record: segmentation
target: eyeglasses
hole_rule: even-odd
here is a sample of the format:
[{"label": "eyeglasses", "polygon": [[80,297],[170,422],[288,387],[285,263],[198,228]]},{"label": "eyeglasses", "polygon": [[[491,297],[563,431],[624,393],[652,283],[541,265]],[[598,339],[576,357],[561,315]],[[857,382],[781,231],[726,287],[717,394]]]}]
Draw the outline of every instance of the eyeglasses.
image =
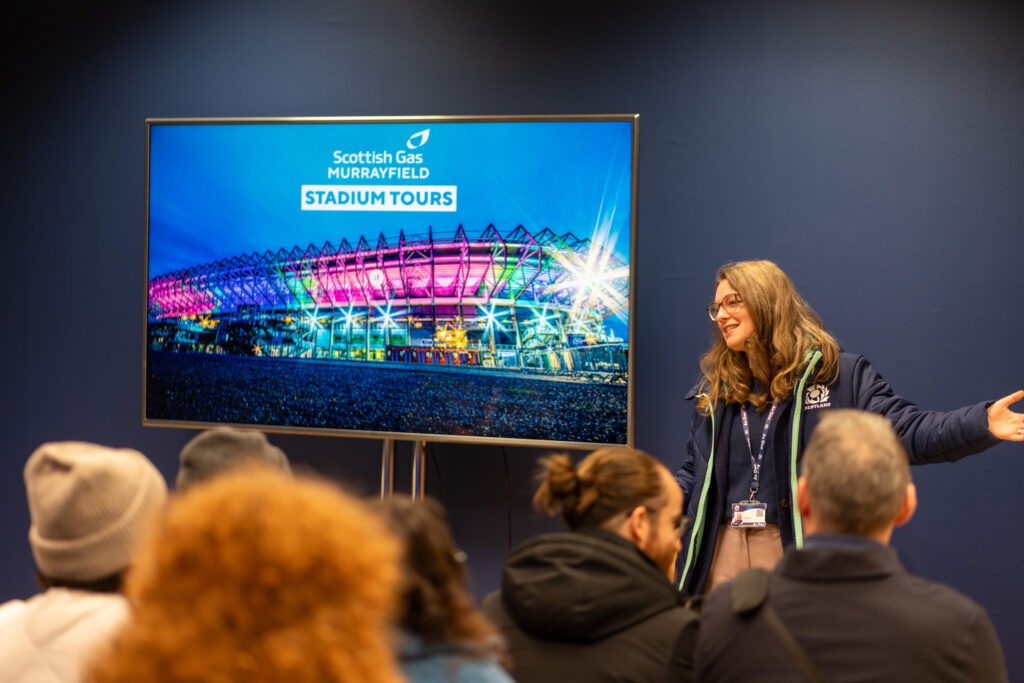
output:
[{"label": "eyeglasses", "polygon": [[735,314],[736,312],[743,303],[741,296],[735,292],[724,297],[721,303],[709,303],[706,309],[712,321],[717,320],[720,309],[724,309],[727,313],[731,315]]},{"label": "eyeglasses", "polygon": [[684,538],[689,528],[692,521],[690,517],[684,516],[680,520],[677,530],[679,538]]}]

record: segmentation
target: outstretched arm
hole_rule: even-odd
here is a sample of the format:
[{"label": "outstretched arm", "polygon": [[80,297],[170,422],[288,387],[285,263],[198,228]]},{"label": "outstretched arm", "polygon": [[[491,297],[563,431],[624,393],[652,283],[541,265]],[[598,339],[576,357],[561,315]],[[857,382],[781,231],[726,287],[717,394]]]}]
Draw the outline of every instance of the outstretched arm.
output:
[{"label": "outstretched arm", "polygon": [[911,464],[918,465],[939,462],[951,462],[987,449],[999,443],[1001,439],[990,430],[989,410],[994,403],[980,402],[949,411],[923,410],[908,400],[895,394],[891,387],[864,357],[855,357],[849,372],[852,377],[856,407],[884,416],[891,421],[908,454]]},{"label": "outstretched arm", "polygon": [[1024,414],[1014,412],[1010,410],[1010,406],[1024,399],[1024,390],[1020,390],[998,400],[989,406],[987,410],[989,431],[999,439],[1019,442],[1024,441]]}]

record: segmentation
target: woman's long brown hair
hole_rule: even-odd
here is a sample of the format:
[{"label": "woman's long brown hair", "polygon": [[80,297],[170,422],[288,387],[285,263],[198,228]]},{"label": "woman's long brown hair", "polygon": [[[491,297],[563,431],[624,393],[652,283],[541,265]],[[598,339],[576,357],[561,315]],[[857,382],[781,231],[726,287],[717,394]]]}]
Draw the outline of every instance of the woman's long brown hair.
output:
[{"label": "woman's long brown hair", "polygon": [[[774,399],[783,400],[791,393],[806,365],[808,353],[817,349],[823,355],[814,382],[830,384],[836,377],[840,349],[837,342],[824,328],[821,319],[798,293],[787,275],[772,261],[746,261],[725,264],[717,271],[715,287],[725,280],[739,293],[755,327],[755,332],[747,342],[746,352],[739,352],[729,349],[716,324],[712,323],[714,340],[711,347],[700,359],[702,378],[698,393],[698,410],[707,415],[718,401],[738,403],[749,401],[761,410]],[[767,390],[761,394],[751,394],[752,379],[758,379]]]},{"label": "woman's long brown hair", "polygon": [[391,530],[400,540],[404,548],[401,623],[404,628],[429,643],[442,643],[459,647],[465,654],[481,656],[501,655],[496,629],[476,607],[467,591],[465,572],[443,508],[440,503],[431,498],[413,499],[407,496],[395,495],[376,505]]}]

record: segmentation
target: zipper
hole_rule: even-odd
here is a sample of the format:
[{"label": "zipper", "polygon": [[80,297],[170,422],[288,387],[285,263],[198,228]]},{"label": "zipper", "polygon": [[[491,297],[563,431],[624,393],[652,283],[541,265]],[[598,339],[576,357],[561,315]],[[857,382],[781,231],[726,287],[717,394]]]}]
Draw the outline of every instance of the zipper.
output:
[{"label": "zipper", "polygon": [[797,549],[802,549],[803,545],[802,519],[796,502],[797,480],[797,465],[800,425],[804,392],[804,388],[809,376],[815,365],[822,355],[821,351],[816,349],[808,352],[805,358],[809,358],[807,367],[798,385],[794,398],[794,412],[791,435],[790,478],[790,490],[791,504],[794,532],[794,542]]},{"label": "zipper", "polygon": [[[795,544],[798,549],[803,547],[802,519],[795,501],[795,493],[797,489],[797,462],[800,426],[805,385],[815,365],[822,356],[821,350],[813,349],[806,354],[807,366],[795,392],[794,401],[794,414],[792,423],[790,468],[791,506],[793,518]],[[696,517],[694,521],[692,535],[678,587],[682,590],[693,564],[694,557],[699,552],[704,530],[704,519],[706,515],[707,496],[713,471],[716,440],[715,410],[711,410],[711,446],[706,473],[702,488]]]},{"label": "zipper", "polygon": [[[716,439],[715,433],[716,429],[715,420],[715,407],[710,411],[711,427],[711,444],[705,477],[702,487],[698,505],[697,515],[694,521],[692,534],[679,584],[679,590],[682,590],[693,561],[700,547],[704,530],[704,520],[706,516],[707,496],[713,471]],[[697,395],[700,397],[705,395]]]}]

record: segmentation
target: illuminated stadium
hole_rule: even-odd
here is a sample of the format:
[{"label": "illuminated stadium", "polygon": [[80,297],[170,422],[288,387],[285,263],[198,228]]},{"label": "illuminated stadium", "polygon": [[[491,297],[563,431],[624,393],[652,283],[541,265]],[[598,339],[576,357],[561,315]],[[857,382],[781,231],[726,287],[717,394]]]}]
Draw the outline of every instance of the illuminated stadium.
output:
[{"label": "illuminated stadium", "polygon": [[364,235],[354,247],[348,241],[237,256],[156,276],[149,281],[148,335],[150,351],[355,361],[388,361],[398,364],[469,366],[577,378],[589,381],[625,383],[627,371],[626,314],[628,310],[629,269],[625,262],[595,240],[580,238],[568,232],[559,236],[547,228],[534,235],[520,226],[504,237],[492,224],[474,239],[460,225],[453,236],[440,238],[430,228],[425,236],[400,234],[390,240],[381,234],[373,245]]}]

